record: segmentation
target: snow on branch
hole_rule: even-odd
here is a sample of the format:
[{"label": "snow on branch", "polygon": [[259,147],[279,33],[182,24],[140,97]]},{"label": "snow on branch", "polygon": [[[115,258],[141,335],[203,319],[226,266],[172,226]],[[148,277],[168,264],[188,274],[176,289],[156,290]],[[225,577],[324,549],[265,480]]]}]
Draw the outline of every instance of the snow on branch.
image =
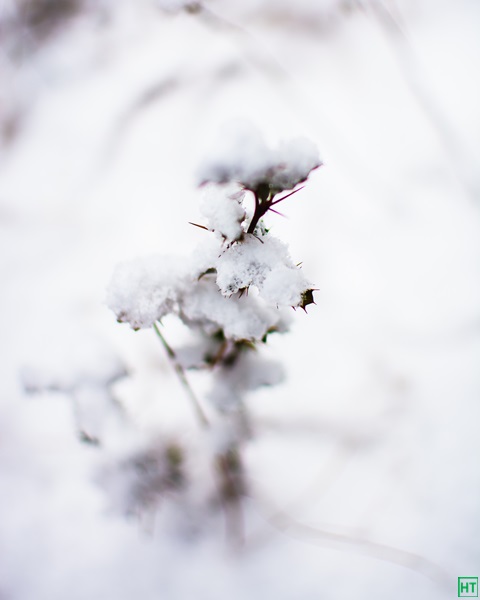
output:
[{"label": "snow on branch", "polygon": [[[268,148],[257,129],[249,127],[230,131],[200,169],[203,197],[200,208],[205,223],[192,223],[206,231],[203,241],[190,257],[156,256],[126,262],[117,267],[107,290],[107,302],[120,322],[128,322],[134,330],[153,326],[204,430],[210,431],[210,443],[214,448],[213,464],[216,475],[215,502],[224,507],[227,529],[237,541],[242,537],[242,498],[247,492],[241,449],[250,436],[251,427],[243,396],[260,387],[278,385],[285,375],[281,364],[258,356],[258,350],[271,333],[288,331],[290,319],[289,307],[304,309],[313,302],[313,285],[290,256],[287,245],[270,234],[263,221],[264,215],[276,205],[299,190],[296,186],[307,179],[310,172],[321,164],[314,145],[307,140],[300,139],[284,142],[275,149]],[[170,314],[179,318],[193,334],[194,343],[174,351],[161,331],[163,317]],[[211,386],[205,397],[209,404],[208,411],[194,392],[186,374],[187,369],[210,369]],[[152,487],[155,494],[168,488],[164,464],[154,463]],[[138,485],[134,481],[127,485],[137,500]],[[246,197],[254,198],[254,213],[245,206]]]},{"label": "snow on branch", "polygon": [[[287,196],[277,197],[278,193],[292,188],[307,178],[310,172],[321,164],[315,146],[309,141],[301,138],[281,143],[275,151],[267,147],[259,132],[253,127],[243,125],[226,131],[219,146],[201,168],[201,182],[217,183],[207,186],[200,209],[207,222],[204,228],[215,233],[214,238],[204,242],[190,258],[153,256],[124,263],[117,267],[107,291],[107,303],[121,322],[127,322],[135,329],[150,327],[168,314],[175,314],[188,326],[208,336],[221,334],[230,339],[260,341],[271,331],[286,330],[286,320],[281,307],[304,307],[313,302],[313,285],[290,257],[287,245],[269,234],[260,218]],[[254,193],[256,211],[250,218],[244,205],[245,189]]]}]

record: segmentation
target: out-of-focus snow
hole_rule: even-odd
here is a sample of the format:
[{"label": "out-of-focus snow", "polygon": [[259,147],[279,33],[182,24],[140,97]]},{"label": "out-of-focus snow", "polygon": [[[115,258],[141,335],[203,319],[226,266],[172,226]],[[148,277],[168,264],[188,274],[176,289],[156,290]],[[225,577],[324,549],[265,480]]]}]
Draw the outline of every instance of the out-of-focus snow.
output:
[{"label": "out-of-focus snow", "polygon": [[173,256],[153,256],[145,258],[132,260],[118,265],[108,286],[106,302],[116,315],[119,322],[127,322],[135,329],[150,327],[155,321],[160,320],[167,314],[173,311],[181,296],[193,283],[195,273],[191,277],[188,262]]},{"label": "out-of-focus snow", "polygon": [[257,353],[242,354],[235,369],[231,369],[223,370],[214,374],[214,381],[212,389],[208,392],[208,398],[212,401],[214,405],[225,411],[231,410],[238,407],[242,398],[247,391],[256,389],[263,386],[276,386],[284,380],[285,375],[285,371],[281,364],[276,361],[262,359]]},{"label": "out-of-focus snow", "polygon": [[269,147],[256,127],[243,121],[233,121],[224,126],[214,145],[203,159],[201,166],[198,170],[198,178],[201,183],[214,182],[219,183],[236,182],[242,184],[246,189],[255,190],[261,183],[268,183],[273,190],[279,191],[292,189],[298,184],[306,180],[311,171],[321,165],[316,147],[310,140],[303,138],[297,138],[289,140],[282,140],[277,148]]},{"label": "out-of-focus snow", "polygon": [[[340,10],[341,2],[274,2],[212,2],[196,13],[167,14],[153,2],[102,2],[102,10],[79,14],[34,51],[13,57],[5,45],[0,56],[2,111],[0,206],[2,373],[0,408],[0,597],[13,600],[159,599],[289,598],[341,600],[345,598],[434,599],[456,597],[457,575],[479,575],[479,392],[480,220],[474,168],[479,156],[478,5],[470,0],[395,2],[403,38],[363,2],[363,9]],[[139,464],[151,465],[174,440],[199,457],[204,444],[183,392],[153,333],[120,326],[104,304],[105,286],[118,262],[153,253],[190,255],[206,233],[186,222],[202,223],[194,173],[223,122],[239,117],[254,122],[273,147],[292,135],[310,138],[321,150],[326,166],[312,173],[307,188],[281,205],[289,219],[268,215],[273,234],[285,242],[319,291],[310,314],[295,313],[292,333],[268,339],[267,358],[284,362],[285,384],[255,392],[249,400],[254,436],[245,449],[250,493],[245,549],[239,556],[226,551],[219,520],[209,520],[204,531],[177,525],[180,515],[198,515],[195,499],[186,497],[183,505],[168,493],[156,514],[128,520],[123,517],[125,472],[135,484]],[[78,374],[76,356],[94,357],[92,346],[103,348],[130,376],[102,389],[104,358],[89,368],[89,384]],[[187,342],[181,323],[165,320],[165,335],[174,348]],[[103,441],[100,447],[78,442],[79,417]],[[120,414],[112,423],[88,408],[92,401],[96,408],[114,402]],[[192,373],[191,383],[200,398],[212,392],[202,373]],[[53,389],[51,372],[80,387],[77,400],[66,387]],[[25,367],[40,390],[34,396],[24,391]],[[197,490],[208,477],[199,458]],[[470,161],[458,161],[458,147]]]},{"label": "out-of-focus snow", "polygon": [[263,338],[268,331],[282,322],[282,312],[260,304],[251,296],[233,299],[227,299],[218,293],[218,288],[214,282],[208,278],[203,278],[195,289],[195,293],[186,295],[180,309],[180,314],[183,321],[190,326],[200,328],[211,335],[223,329],[226,336],[236,339],[259,340]]}]

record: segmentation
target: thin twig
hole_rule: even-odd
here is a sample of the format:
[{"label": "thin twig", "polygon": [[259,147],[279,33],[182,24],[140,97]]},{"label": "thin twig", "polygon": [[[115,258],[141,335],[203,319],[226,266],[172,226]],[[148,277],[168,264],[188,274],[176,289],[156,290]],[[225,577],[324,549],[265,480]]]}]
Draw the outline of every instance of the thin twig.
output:
[{"label": "thin twig", "polygon": [[199,401],[189,383],[185,373],[185,370],[179,362],[175,353],[164,337],[156,323],[154,323],[153,327],[157,335],[161,341],[180,381],[184,387],[190,399],[194,409],[194,411],[199,420],[202,427],[207,428],[210,424],[208,419]]},{"label": "thin twig", "polygon": [[219,476],[218,487],[220,498],[225,514],[225,523],[227,540],[233,548],[240,549],[245,544],[245,530],[244,517],[242,503],[242,498],[244,494],[243,468],[241,459],[239,449],[235,448],[219,454],[216,457],[216,462],[217,472]]},{"label": "thin twig", "polygon": [[[334,532],[317,528],[301,522],[297,520],[281,509],[276,509],[274,514],[269,516],[263,515],[269,524],[280,532],[301,541],[329,545],[333,548],[349,547],[352,551],[410,569],[426,577],[441,586],[446,587],[448,583],[448,576],[444,569],[437,564],[418,554],[368,539]],[[257,502],[258,508],[263,508],[261,504]],[[253,499],[258,501],[258,496]]]}]

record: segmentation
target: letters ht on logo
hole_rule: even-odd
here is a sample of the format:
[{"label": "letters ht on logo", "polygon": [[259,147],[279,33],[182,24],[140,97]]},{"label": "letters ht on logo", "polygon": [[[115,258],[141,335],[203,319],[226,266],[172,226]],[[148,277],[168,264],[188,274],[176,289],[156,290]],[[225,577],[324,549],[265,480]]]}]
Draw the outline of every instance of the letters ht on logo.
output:
[{"label": "letters ht on logo", "polygon": [[478,597],[478,577],[458,577],[458,597]]}]

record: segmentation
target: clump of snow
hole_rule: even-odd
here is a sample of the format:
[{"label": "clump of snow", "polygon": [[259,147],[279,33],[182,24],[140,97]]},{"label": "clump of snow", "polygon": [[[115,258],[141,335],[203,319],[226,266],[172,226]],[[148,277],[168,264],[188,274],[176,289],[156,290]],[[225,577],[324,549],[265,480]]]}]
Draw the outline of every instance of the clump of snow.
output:
[{"label": "clump of snow", "polygon": [[287,142],[282,142],[278,148],[269,148],[259,131],[253,126],[242,121],[235,121],[225,127],[210,153],[199,168],[198,175],[200,183],[214,182],[218,183],[237,182],[249,190],[256,190],[260,184],[266,184],[276,192],[292,189],[298,184],[306,180],[311,171],[322,164],[315,146],[312,142],[304,138],[296,138]]},{"label": "clump of snow", "polygon": [[197,276],[198,257],[194,257],[192,261],[153,256],[124,263],[118,266],[108,287],[107,303],[117,316],[119,321],[127,322],[135,329],[150,327],[154,322],[171,313],[176,314],[188,326],[199,330],[210,336],[220,331],[227,337],[232,339],[261,340],[269,330],[285,329],[285,320],[282,312],[252,296],[225,298],[210,274]]},{"label": "clump of snow", "polygon": [[[74,426],[82,440],[97,443],[118,423],[118,407],[112,395],[113,385],[128,375],[126,368],[109,346],[96,336],[91,338],[75,326],[62,328],[62,334],[51,332],[49,351],[30,359],[20,371],[20,378],[24,391],[31,395],[41,394],[45,397],[49,394],[58,395],[71,403],[73,410]],[[62,337],[67,330],[73,343],[66,345]]]},{"label": "clump of snow", "polygon": [[306,180],[311,171],[317,168],[322,164],[319,158],[317,149],[313,142],[304,137],[298,137],[286,141],[282,141],[277,149],[273,154],[271,180],[270,178],[272,188],[280,191],[293,189],[297,184]]},{"label": "clump of snow", "polygon": [[[96,337],[90,338],[77,327],[63,326],[61,334],[52,332],[50,339],[50,351],[27,360],[20,371],[20,378],[23,389],[30,394],[41,393],[46,391],[71,392],[76,390],[83,386],[89,386],[99,388],[105,388],[111,385],[126,374],[125,367],[119,359],[104,342]],[[62,334],[70,336],[76,342],[69,345],[67,351],[62,340]]]},{"label": "clump of snow", "polygon": [[302,293],[311,287],[301,270],[294,265],[289,255],[287,245],[278,239],[268,235],[260,240],[254,236],[249,236],[241,243],[232,245],[223,252],[216,262],[217,278],[217,284],[223,295],[229,296],[254,285],[258,290],[260,296],[269,304],[279,306],[298,306],[301,301]]},{"label": "clump of snow", "polygon": [[127,322],[135,329],[150,327],[155,322],[174,310],[182,291],[186,287],[189,277],[188,264],[183,260],[176,257],[151,256],[122,263],[117,266],[107,290],[107,297],[106,301],[110,309],[116,314],[118,321]]},{"label": "clump of snow", "polygon": [[244,192],[240,190],[234,185],[226,186],[208,186],[205,191],[200,208],[202,214],[206,217],[208,229],[218,232],[223,238],[229,242],[239,240],[244,232],[242,224],[246,216],[246,211],[242,204],[244,196]]},{"label": "clump of snow", "polygon": [[[287,306],[304,306],[303,298],[311,289],[311,285],[291,259],[286,245],[269,235],[258,221],[276,202],[272,199],[279,191],[292,188],[308,177],[310,171],[321,164],[313,143],[301,138],[282,143],[274,150],[268,148],[258,130],[243,124],[230,129],[202,168],[202,182],[219,184],[206,187],[200,210],[207,221],[206,229],[218,234],[213,243],[207,241],[188,259],[153,257],[131,261],[118,266],[107,291],[107,303],[121,322],[128,322],[135,329],[148,327],[169,313],[176,314],[188,326],[212,335],[219,332],[231,339],[261,340],[269,330],[277,329],[282,317],[274,310]],[[255,192],[255,212],[247,226],[247,211],[243,203],[245,194],[238,184]],[[258,291],[258,298],[241,298],[252,286]],[[269,193],[257,193],[259,184],[267,187]],[[249,234],[255,230],[261,237]],[[215,274],[215,282],[210,276]]]},{"label": "clump of snow", "polygon": [[286,306],[297,307],[302,305],[304,295],[311,287],[301,269],[297,267],[293,267],[283,264],[279,264],[269,271],[260,289],[261,295],[267,303],[275,304],[278,306]]},{"label": "clump of snow", "polygon": [[246,340],[259,341],[272,329],[284,328],[284,320],[282,312],[259,301],[251,295],[247,296],[228,298],[223,297],[214,281],[209,278],[203,278],[181,299],[179,316],[186,325],[200,329],[210,335],[222,331],[226,338],[237,340],[245,339]]},{"label": "clump of snow", "polygon": [[265,359],[252,352],[242,352],[233,367],[225,367],[216,371],[212,387],[208,395],[209,400],[219,409],[226,412],[237,409],[241,405],[242,399],[246,392],[255,390],[261,387],[278,385],[285,379],[285,372],[282,364],[277,361]]}]

